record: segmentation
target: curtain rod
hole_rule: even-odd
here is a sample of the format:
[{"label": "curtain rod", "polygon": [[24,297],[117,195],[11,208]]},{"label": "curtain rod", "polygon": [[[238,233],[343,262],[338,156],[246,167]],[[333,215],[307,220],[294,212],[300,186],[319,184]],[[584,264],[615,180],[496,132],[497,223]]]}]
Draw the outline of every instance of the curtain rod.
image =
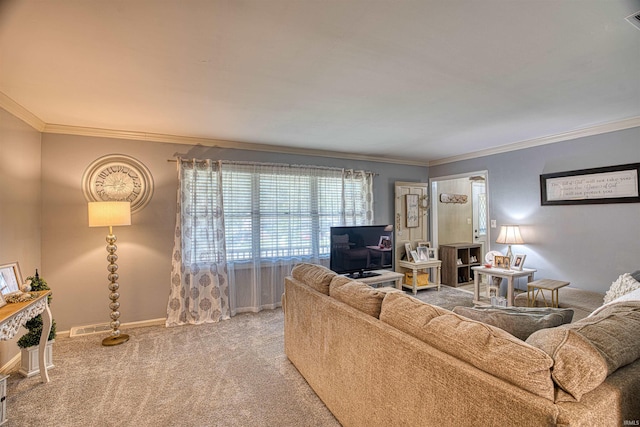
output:
[{"label": "curtain rod", "polygon": [[[256,165],[261,166],[270,166],[293,167],[302,167],[318,169],[331,170],[353,170],[355,169],[322,166],[308,165],[296,165],[280,163],[251,162],[247,161],[237,161],[221,160],[222,163],[240,165],[245,165],[252,166]],[[207,159],[182,159],[189,161],[196,160],[197,162],[212,161],[217,161],[219,160]],[[375,176],[380,174],[369,171],[363,171],[363,172],[371,174]],[[167,159],[167,162],[178,162],[178,159]]]}]

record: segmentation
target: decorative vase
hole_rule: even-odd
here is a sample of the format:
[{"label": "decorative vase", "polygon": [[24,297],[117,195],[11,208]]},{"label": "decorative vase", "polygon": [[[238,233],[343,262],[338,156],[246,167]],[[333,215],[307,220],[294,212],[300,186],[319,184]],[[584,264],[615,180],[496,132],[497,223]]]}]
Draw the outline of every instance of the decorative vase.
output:
[{"label": "decorative vase", "polygon": [[[25,377],[29,377],[40,374],[38,353],[39,345],[21,349],[21,366],[18,372]],[[51,340],[47,342],[45,350],[45,363],[48,370],[54,368],[53,361],[53,344],[55,340]]]}]

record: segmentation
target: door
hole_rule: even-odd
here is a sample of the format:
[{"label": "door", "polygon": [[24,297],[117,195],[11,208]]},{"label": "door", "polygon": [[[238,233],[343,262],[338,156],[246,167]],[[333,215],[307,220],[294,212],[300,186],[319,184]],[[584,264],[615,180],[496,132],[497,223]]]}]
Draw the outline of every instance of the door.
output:
[{"label": "door", "polygon": [[473,243],[481,244],[481,254],[485,254],[489,246],[488,243],[487,232],[488,228],[487,219],[486,187],[484,177],[471,177],[472,201]]},{"label": "door", "polygon": [[[416,182],[395,182],[395,213],[394,236],[394,266],[397,270],[397,261],[405,258],[405,243],[409,243],[415,250],[418,242],[428,241],[429,237],[428,226],[429,226],[428,217],[429,204],[428,193],[428,184]],[[417,200],[417,206],[411,204]],[[408,202],[412,207],[408,207]]]}]

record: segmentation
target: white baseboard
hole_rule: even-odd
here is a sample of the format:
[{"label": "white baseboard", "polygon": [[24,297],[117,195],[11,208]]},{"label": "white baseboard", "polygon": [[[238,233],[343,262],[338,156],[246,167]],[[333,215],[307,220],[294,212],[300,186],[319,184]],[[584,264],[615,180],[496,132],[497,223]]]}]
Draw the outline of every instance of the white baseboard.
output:
[{"label": "white baseboard", "polygon": [[[166,319],[164,318],[159,318],[157,319],[153,319],[141,321],[125,323],[121,324],[121,328],[132,327],[144,327],[165,325]],[[16,367],[20,365],[21,361],[21,352],[19,352],[0,368],[0,374],[8,374],[16,369]],[[71,330],[78,328],[87,328],[93,326],[100,326],[104,324],[100,324],[96,325],[90,325],[82,327],[73,327],[69,330],[57,332],[55,336],[63,337],[67,337],[71,336]],[[94,333],[105,333],[104,329]],[[106,323],[103,325],[107,325],[110,323]]]}]

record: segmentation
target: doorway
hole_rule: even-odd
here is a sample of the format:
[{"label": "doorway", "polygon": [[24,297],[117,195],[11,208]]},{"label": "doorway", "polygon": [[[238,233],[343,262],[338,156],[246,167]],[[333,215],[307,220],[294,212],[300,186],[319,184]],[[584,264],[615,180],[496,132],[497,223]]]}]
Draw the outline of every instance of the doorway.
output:
[{"label": "doorway", "polygon": [[437,247],[444,244],[459,243],[478,243],[482,245],[481,250],[482,257],[488,251],[490,239],[488,191],[488,172],[485,170],[449,176],[430,178],[431,200],[431,218],[432,244]]}]

